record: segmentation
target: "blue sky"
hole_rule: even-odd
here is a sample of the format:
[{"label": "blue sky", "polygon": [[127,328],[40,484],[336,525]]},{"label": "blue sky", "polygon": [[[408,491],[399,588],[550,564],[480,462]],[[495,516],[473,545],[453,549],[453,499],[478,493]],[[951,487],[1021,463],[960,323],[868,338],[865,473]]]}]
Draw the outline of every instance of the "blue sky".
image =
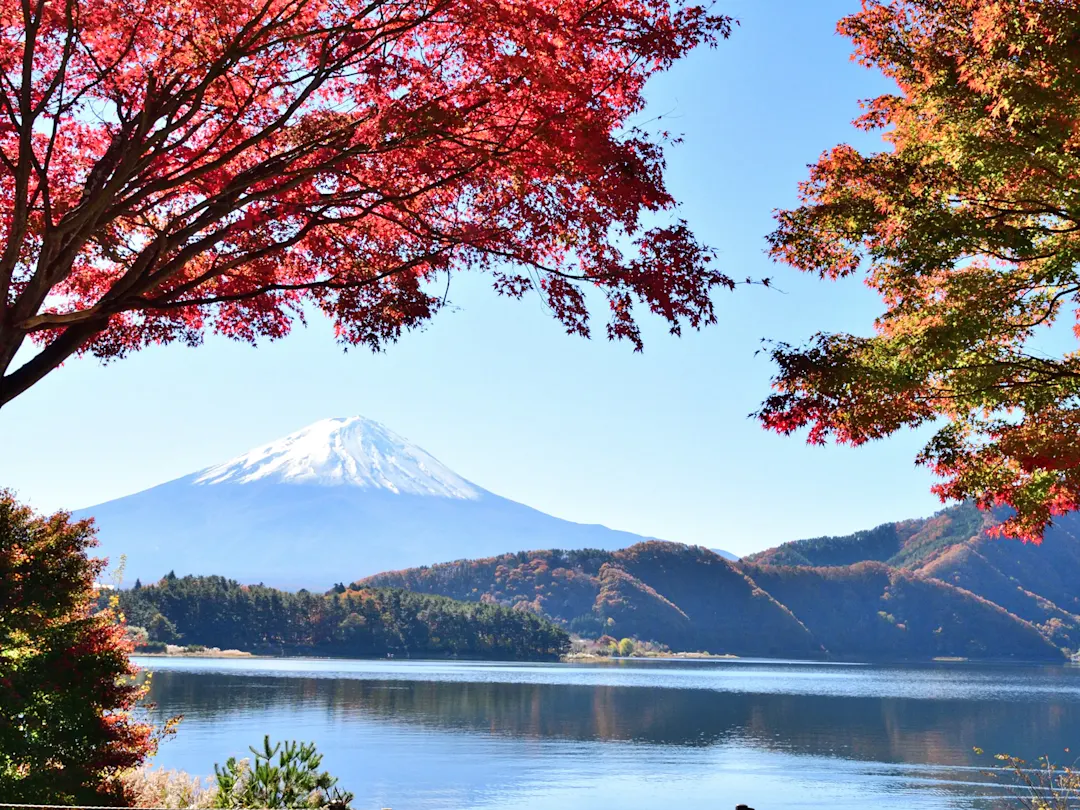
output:
[{"label": "blue sky", "polygon": [[492,491],[554,514],[672,540],[722,547],[741,554],[800,537],[842,533],[939,509],[930,475],[912,462],[926,435],[904,435],[863,448],[809,448],[799,439],[767,435],[748,416],[769,392],[770,362],[756,353],[762,337],[799,342],[818,330],[867,332],[881,305],[858,279],[828,284],[773,265],[763,251],[774,208],[792,205],[798,181],[821,151],[843,141],[874,150],[877,141],[852,129],[858,101],[888,89],[882,78],[849,61],[850,43],[834,34],[836,19],[858,7],[857,0],[719,0],[717,9],[741,19],[733,37],[713,51],[700,51],[651,84],[649,118],[657,114],[686,141],[669,153],[669,182],[699,238],[719,248],[721,265],[733,276],[773,277],[780,291],[746,287],[716,296],[719,324],[679,339],[668,336],[661,322],[645,321],[646,352],[635,355],[628,345],[567,337],[533,297],[520,302],[496,298],[484,276],[456,277],[450,291],[455,308],[379,356],[362,350],[343,353],[326,322],[317,321],[283,341],[254,348],[213,339],[197,350],[178,346],[152,349],[105,367],[90,359],[74,361],[0,412],[0,481],[41,509],[82,507],[130,493],[207,466],[324,417],[361,414],[378,420],[420,445],[463,476]]}]

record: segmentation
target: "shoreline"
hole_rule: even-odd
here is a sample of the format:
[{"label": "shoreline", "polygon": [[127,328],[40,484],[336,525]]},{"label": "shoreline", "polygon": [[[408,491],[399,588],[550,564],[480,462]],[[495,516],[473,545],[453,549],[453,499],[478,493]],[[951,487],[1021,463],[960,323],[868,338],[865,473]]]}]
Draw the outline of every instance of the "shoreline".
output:
[{"label": "shoreline", "polygon": [[[209,648],[195,651],[180,650],[168,652],[132,651],[132,658],[247,660],[292,660],[297,659],[357,661],[418,661],[533,664],[560,664],[606,663],[620,661],[675,660],[721,661],[737,661],[746,658],[735,654],[713,654],[706,652],[663,652],[651,651],[629,656],[603,655],[587,652],[572,652],[557,658],[529,659],[435,657],[361,657],[345,658],[305,654],[291,655],[255,653],[232,649]],[[789,659],[785,658],[765,659],[750,657],[754,660],[810,664],[859,666],[936,664],[1045,665],[1059,666],[1080,663],[1076,660],[1053,661],[954,657],[942,656],[926,659]]]},{"label": "shoreline", "polygon": [[714,654],[706,652],[647,652],[635,655],[626,656],[610,655],[603,655],[587,652],[567,653],[560,658],[560,662],[568,663],[581,662],[597,662],[623,660],[668,659],[732,660],[736,660],[742,657],[732,654]]},{"label": "shoreline", "polygon": [[182,648],[175,651],[162,652],[158,651],[141,651],[135,650],[130,654],[134,657],[175,658],[217,658],[224,659],[247,658],[262,658],[266,659],[277,658],[285,658],[289,656],[261,655],[234,649],[207,648],[200,650],[186,650]]},{"label": "shoreline", "polygon": [[736,660],[742,657],[732,654],[713,654],[705,652],[652,652],[629,656],[600,655],[591,653],[570,653],[557,659],[525,659],[421,658],[337,658],[305,655],[290,655],[258,654],[232,649],[208,648],[204,650],[194,651],[181,650],[166,652],[134,651],[131,657],[169,659],[174,658],[239,659],[283,660],[313,658],[319,660],[410,661],[426,660],[437,661],[466,661],[500,663],[561,663],[606,662],[628,660],[668,659],[719,660]]}]

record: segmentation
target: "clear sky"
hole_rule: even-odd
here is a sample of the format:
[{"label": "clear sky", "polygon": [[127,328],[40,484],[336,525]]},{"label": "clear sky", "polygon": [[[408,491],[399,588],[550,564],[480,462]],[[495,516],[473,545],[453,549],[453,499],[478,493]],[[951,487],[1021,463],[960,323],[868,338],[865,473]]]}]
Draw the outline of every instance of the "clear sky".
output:
[{"label": "clear sky", "polygon": [[698,236],[719,249],[723,268],[735,277],[773,277],[781,292],[754,287],[716,295],[719,325],[675,339],[655,320],[645,321],[646,352],[635,355],[628,345],[567,337],[533,297],[520,302],[496,298],[484,276],[456,277],[450,289],[454,308],[380,355],[338,347],[327,323],[318,321],[277,343],[252,347],[210,339],[202,348],[158,347],[104,367],[93,359],[76,360],[0,411],[0,485],[12,487],[39,509],[79,508],[134,492],[207,466],[328,416],[362,415],[379,420],[484,488],[564,518],[746,553],[796,538],[847,532],[941,508],[929,489],[933,479],[912,462],[925,437],[909,434],[863,448],[811,448],[798,439],[769,435],[747,417],[769,392],[770,362],[756,353],[762,337],[800,342],[817,330],[867,332],[880,304],[858,279],[828,284],[773,265],[763,252],[773,209],[793,204],[797,183],[822,150],[844,141],[872,150],[879,144],[850,127],[860,100],[888,89],[882,78],[849,61],[850,43],[833,33],[837,19],[858,7],[858,0],[718,0],[716,9],[741,19],[731,39],[712,51],[700,51],[651,84],[649,118],[659,114],[686,141],[669,153],[669,182]]}]

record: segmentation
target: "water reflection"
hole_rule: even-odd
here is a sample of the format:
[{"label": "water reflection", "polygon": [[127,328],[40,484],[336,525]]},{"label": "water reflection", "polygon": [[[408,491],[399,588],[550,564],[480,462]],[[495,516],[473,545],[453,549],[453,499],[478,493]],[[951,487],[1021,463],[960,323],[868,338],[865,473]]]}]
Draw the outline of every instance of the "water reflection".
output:
[{"label": "water reflection", "polygon": [[257,714],[289,708],[317,708],[330,716],[370,718],[385,722],[523,738],[624,741],[671,746],[707,746],[735,739],[756,747],[817,756],[838,756],[876,761],[978,766],[986,760],[974,757],[973,746],[1031,756],[1076,745],[1080,734],[1080,702],[873,698],[802,695],[726,693],[702,689],[648,689],[633,687],[522,683],[391,681],[200,674],[164,671],[154,676],[151,699],[162,706],[210,721],[229,714]]},{"label": "water reflection", "polygon": [[[858,694],[845,685],[837,695],[799,688],[805,673],[768,668],[772,679],[790,677],[791,693],[784,693],[771,680],[764,691],[717,689],[711,672],[700,671],[697,686],[654,688],[616,684],[620,673],[601,672],[573,678],[496,674],[493,679],[427,680],[423,670],[404,670],[385,665],[374,678],[370,672],[350,677],[251,674],[163,669],[154,675],[151,697],[162,712],[188,715],[179,737],[162,751],[164,760],[187,744],[205,756],[209,746],[233,754],[274,727],[362,757],[367,783],[375,772],[418,781],[406,796],[392,780],[383,784],[385,796],[373,787],[370,799],[420,807],[517,802],[535,808],[551,808],[555,790],[595,781],[599,758],[623,780],[654,774],[689,780],[683,806],[723,806],[714,791],[741,790],[740,796],[763,789],[776,806],[795,807],[808,798],[797,794],[809,784],[843,788],[835,806],[845,806],[844,789],[859,803],[906,795],[904,807],[969,807],[953,803],[984,791],[971,785],[988,759],[974,756],[973,745],[1032,758],[1076,745],[1080,736],[1080,700],[1073,699],[1077,672],[1064,669],[953,669],[950,680],[965,680],[967,697],[926,697],[928,680],[941,679],[940,669],[866,668],[835,675],[879,684]],[[762,781],[738,782],[759,771],[774,787],[792,781],[789,791],[764,790]],[[425,773],[417,776],[411,755],[424,755]],[[911,696],[897,698],[895,681],[906,684]],[[1005,680],[1014,682],[1004,694],[998,685]],[[560,806],[575,799],[560,793]]]}]

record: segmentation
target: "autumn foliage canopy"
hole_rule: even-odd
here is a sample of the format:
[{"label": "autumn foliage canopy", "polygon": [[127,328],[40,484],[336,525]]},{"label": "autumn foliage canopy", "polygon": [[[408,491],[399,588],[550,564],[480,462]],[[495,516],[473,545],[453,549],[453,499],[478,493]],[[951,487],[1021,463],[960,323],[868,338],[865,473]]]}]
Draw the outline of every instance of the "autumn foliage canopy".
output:
[{"label": "autumn foliage canopy", "polygon": [[945,499],[975,499],[981,506],[1008,505],[1015,515],[1003,525],[1005,533],[1036,541],[1053,516],[1080,507],[1080,327],[1072,325],[1072,334],[1048,329],[1062,318],[1075,322],[1080,283],[1080,3],[1065,0],[864,0],[862,11],[842,20],[838,29],[854,41],[857,60],[896,81],[897,92],[868,101],[857,126],[881,132],[892,149],[869,156],[842,145],[823,155],[801,187],[801,207],[778,213],[778,227],[771,237],[772,256],[797,268],[834,279],[866,269],[866,280],[886,304],[872,337],[820,333],[806,346],[777,345],[772,353],[779,366],[776,389],[758,414],[767,427],[786,433],[808,427],[810,441],[860,444],[910,426],[933,424],[939,428],[919,458],[944,479],[935,489]]},{"label": "autumn foliage canopy", "polygon": [[609,336],[641,345],[632,307],[638,304],[666,319],[674,331],[714,320],[710,290],[731,280],[710,267],[711,254],[670,211],[675,205],[662,180],[664,135],[634,128],[646,80],[695,46],[729,35],[730,19],[662,0],[37,0],[0,7],[0,406],[23,392],[76,352],[115,358],[151,343],[197,342],[207,330],[244,341],[280,337],[312,308],[329,315],[342,342],[378,347],[431,317],[443,302],[448,274],[469,268],[488,271],[498,293],[517,297],[536,289],[569,332],[589,334],[584,288],[597,287],[610,303]]}]

